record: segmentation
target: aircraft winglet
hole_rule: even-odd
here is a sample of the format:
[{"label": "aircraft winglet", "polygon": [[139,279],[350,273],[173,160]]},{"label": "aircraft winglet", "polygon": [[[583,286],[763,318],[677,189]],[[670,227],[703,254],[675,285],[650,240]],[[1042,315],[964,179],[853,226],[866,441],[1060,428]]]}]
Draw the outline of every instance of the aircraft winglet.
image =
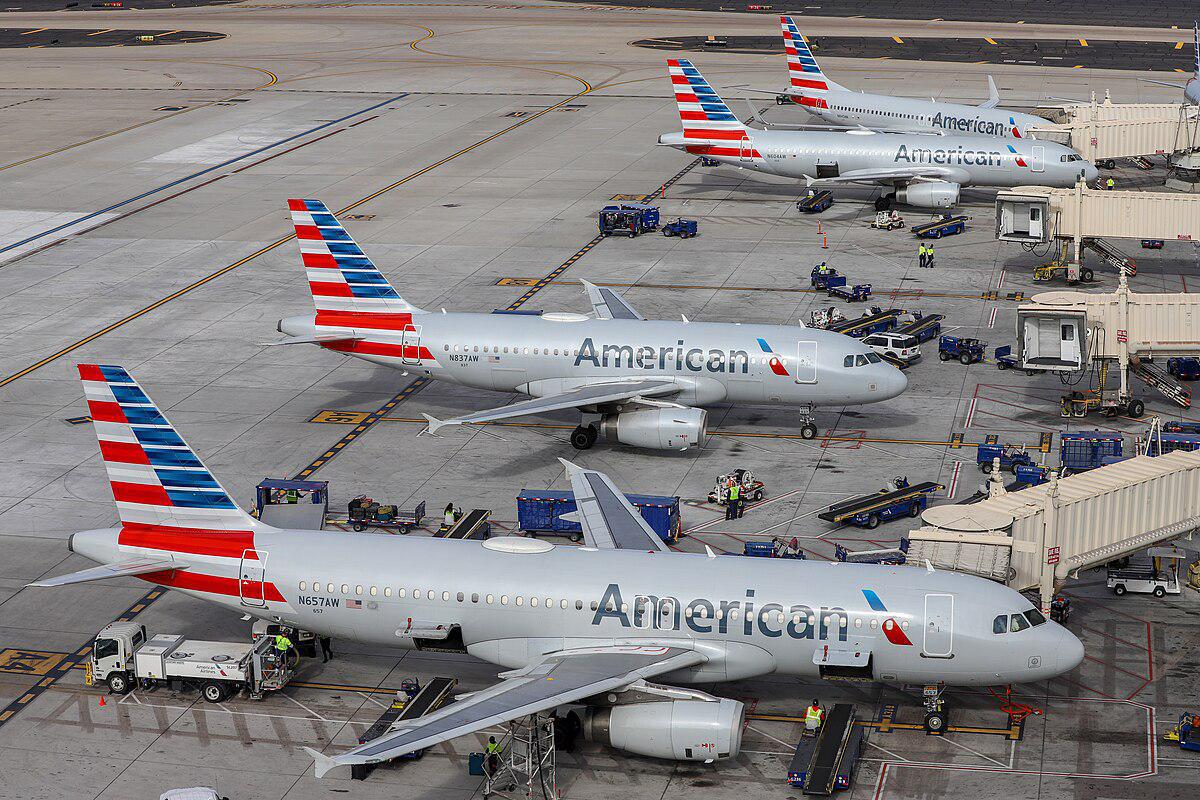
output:
[{"label": "aircraft winglet", "polygon": [[308,747],[304,747],[304,749],[314,761],[315,775],[318,779],[322,778],[331,770],[339,765],[334,758]]},{"label": "aircraft winglet", "polygon": [[989,96],[988,100],[978,106],[985,109],[995,108],[999,104],[1000,99],[997,87],[991,75],[987,76],[989,88]]},{"label": "aircraft winglet", "polygon": [[560,457],[558,460],[564,467],[569,475],[575,474],[584,470],[584,468],[566,459]]}]

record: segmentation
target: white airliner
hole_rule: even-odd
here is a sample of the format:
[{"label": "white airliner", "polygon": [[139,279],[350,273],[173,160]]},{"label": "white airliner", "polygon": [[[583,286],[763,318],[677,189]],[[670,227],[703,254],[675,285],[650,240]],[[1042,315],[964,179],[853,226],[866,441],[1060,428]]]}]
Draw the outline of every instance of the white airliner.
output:
[{"label": "white airliner", "polygon": [[446,425],[476,423],[577,408],[583,419],[569,438],[576,449],[590,448],[602,433],[610,441],[646,448],[680,450],[699,445],[706,435],[707,415],[702,407],[724,402],[797,406],[801,413],[801,436],[812,439],[818,431],[810,415],[815,406],[865,404],[895,398],[908,386],[905,376],[856,339],[823,330],[776,325],[647,320],[614,290],[584,282],[593,313],[505,314],[428,312],[405,301],[324,205],[315,199],[288,201],[317,313],[281,319],[277,329],[291,337],[275,344],[311,344],[383,365],[471,388],[523,393],[534,398],[445,420],[427,416],[431,434]]},{"label": "white airliner", "polygon": [[[743,727],[743,703],[694,690],[647,682],[652,678],[681,683],[726,682],[771,675],[971,686],[1038,681],[1074,669],[1084,656],[1081,642],[1068,631],[1045,618],[1020,593],[984,579],[924,568],[806,562],[671,552],[605,475],[566,462],[587,546],[579,547],[509,536],[477,541],[272,528],[242,511],[133,378],[120,366],[81,364],[79,370],[120,518],[118,527],[73,533],[68,548],[102,565],[29,585],[58,586],[132,575],[229,609],[323,635],[376,645],[463,652],[504,668],[497,683],[421,718],[403,722],[375,740],[332,756],[309,748],[319,777],[341,765],[376,763],[535,713],[567,706],[585,707],[585,731],[594,740],[636,754],[667,759],[709,761],[738,755]],[[128,678],[109,687],[114,691],[134,685]]]},{"label": "white airliner", "polygon": [[999,95],[992,77],[988,75],[989,99],[978,106],[852,91],[831,80],[821,69],[806,40],[790,16],[780,16],[791,84],[781,97],[798,104],[820,119],[835,125],[1020,139],[1031,136],[1031,129],[1054,125],[1050,121],[1034,115],[998,108]]},{"label": "white airliner", "polygon": [[756,130],[740,121],[689,60],[669,59],[668,68],[683,130],[661,135],[658,143],[752,171],[805,180],[807,184],[852,183],[892,187],[894,191],[876,198],[876,210],[884,210],[894,202],[929,208],[949,208],[958,203],[961,187],[1011,187],[1025,185],[1072,187],[1081,178],[1091,183],[1097,176],[1096,167],[1070,148],[1057,143],[962,134],[941,134],[861,128],[835,131]]}]

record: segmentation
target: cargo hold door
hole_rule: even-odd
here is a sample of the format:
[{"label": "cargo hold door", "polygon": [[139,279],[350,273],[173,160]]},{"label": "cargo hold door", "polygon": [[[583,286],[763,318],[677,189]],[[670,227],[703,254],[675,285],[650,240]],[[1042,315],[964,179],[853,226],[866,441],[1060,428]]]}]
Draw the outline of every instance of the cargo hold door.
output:
[{"label": "cargo hold door", "polygon": [[923,648],[923,655],[927,657],[940,658],[953,658],[953,614],[954,596],[949,594],[925,594],[925,622]]},{"label": "cargo hold door", "polygon": [[265,567],[268,554],[264,551],[259,551],[252,549],[248,549],[243,552],[239,574],[239,591],[241,603],[246,606],[262,608],[266,606],[264,585],[265,581]]}]

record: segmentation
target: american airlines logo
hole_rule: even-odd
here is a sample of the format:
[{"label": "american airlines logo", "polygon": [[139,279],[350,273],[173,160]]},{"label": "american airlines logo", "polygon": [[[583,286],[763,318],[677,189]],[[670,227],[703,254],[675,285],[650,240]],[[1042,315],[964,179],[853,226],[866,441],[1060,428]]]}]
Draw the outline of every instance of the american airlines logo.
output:
[{"label": "american airlines logo", "polygon": [[600,626],[607,620],[613,620],[623,628],[638,628],[660,630],[682,630],[683,625],[695,633],[710,633],[729,634],[731,626],[745,636],[761,635],[770,638],[789,637],[795,639],[806,639],[847,641],[849,620],[845,608],[822,606],[816,609],[800,603],[789,607],[773,603],[756,606],[754,589],[745,589],[745,600],[716,602],[701,598],[691,600],[685,606],[675,597],[642,596],[636,597],[632,608],[625,604],[618,584],[609,584],[593,617],[592,625]]},{"label": "american airlines logo", "polygon": [[1007,125],[978,118],[968,118],[953,116],[948,114],[938,113],[931,120],[932,126],[949,130],[993,136],[1006,136],[1015,130],[1015,126],[1011,132]]},{"label": "american airlines logo", "polygon": [[954,148],[910,148],[906,145],[900,145],[894,158],[894,163],[964,165],[1001,166],[1004,162],[1003,153],[992,150],[975,150],[961,146]]},{"label": "american airlines logo", "polygon": [[684,340],[679,338],[675,347],[661,347],[603,344],[598,347],[590,336],[582,341],[574,363],[577,368],[585,361],[598,368],[635,368],[660,371],[670,369],[681,371],[748,374],[750,356],[747,351],[692,348],[686,348]]}]

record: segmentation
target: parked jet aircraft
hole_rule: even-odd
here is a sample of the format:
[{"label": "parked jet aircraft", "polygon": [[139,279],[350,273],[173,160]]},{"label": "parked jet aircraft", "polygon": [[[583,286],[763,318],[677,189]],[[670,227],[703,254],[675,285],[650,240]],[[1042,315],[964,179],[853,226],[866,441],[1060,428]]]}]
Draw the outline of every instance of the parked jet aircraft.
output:
[{"label": "parked jet aircraft", "polygon": [[743,125],[688,59],[670,59],[668,65],[683,128],[681,132],[662,134],[658,143],[758,172],[806,180],[809,185],[825,183],[859,183],[894,187],[895,191],[876,200],[877,211],[887,209],[893,201],[922,207],[947,208],[958,203],[960,186],[1007,187],[1022,185],[1071,187],[1081,177],[1090,182],[1097,177],[1097,169],[1072,149],[1056,143],[1022,139],[1002,140],[992,137],[883,132],[864,129],[845,131],[819,131],[755,130]]},{"label": "parked jet aircraft", "polygon": [[1151,83],[1178,88],[1182,88],[1184,93],[1184,102],[1200,106],[1200,23],[1194,23],[1194,70],[1192,75],[1186,83],[1182,85],[1175,83],[1150,79],[1144,79]]},{"label": "parked jet aircraft", "polygon": [[798,104],[814,115],[832,124],[940,133],[974,135],[1017,139],[1029,137],[1031,128],[1054,125],[1048,120],[1034,115],[999,108],[999,95],[994,82],[989,75],[989,99],[979,106],[974,106],[913,98],[854,92],[829,79],[819,66],[805,38],[789,16],[780,16],[790,78],[790,87],[780,96]]},{"label": "parked jet aircraft", "polygon": [[565,409],[580,409],[584,418],[569,439],[578,450],[591,447],[602,432],[609,441],[655,449],[684,449],[702,443],[708,418],[700,407],[722,402],[796,405],[802,409],[802,436],[812,439],[817,429],[810,416],[814,406],[868,404],[897,397],[908,385],[904,375],[855,339],[826,331],[790,326],[647,320],[613,290],[585,283],[594,314],[548,313],[540,315],[427,312],[405,302],[322,203],[311,200],[289,200],[317,314],[281,319],[277,330],[292,337],[277,344],[310,343],[377,363],[469,387],[527,394],[534,399],[441,421],[426,414],[431,433],[446,425],[483,422]]},{"label": "parked jet aircraft", "polygon": [[497,684],[333,757],[310,749],[319,777],[338,765],[376,763],[521,717],[571,704],[586,706],[584,732],[594,740],[638,755],[701,762],[738,755],[744,714],[743,703],[694,690],[646,683],[651,678],[691,683],[738,680],[771,674],[966,686],[1038,681],[1072,670],[1083,658],[1082,643],[1012,590],[982,578],[921,568],[733,558],[671,552],[606,475],[565,462],[577,501],[586,547],[560,546],[538,539],[507,536],[481,541],[276,529],[243,512],[128,372],[119,366],[83,364],[78,367],[120,518],[119,527],[74,533],[67,547],[102,565],[29,585],[58,586],[132,575],[232,610],[316,633],[378,645],[460,651],[508,669]]}]

